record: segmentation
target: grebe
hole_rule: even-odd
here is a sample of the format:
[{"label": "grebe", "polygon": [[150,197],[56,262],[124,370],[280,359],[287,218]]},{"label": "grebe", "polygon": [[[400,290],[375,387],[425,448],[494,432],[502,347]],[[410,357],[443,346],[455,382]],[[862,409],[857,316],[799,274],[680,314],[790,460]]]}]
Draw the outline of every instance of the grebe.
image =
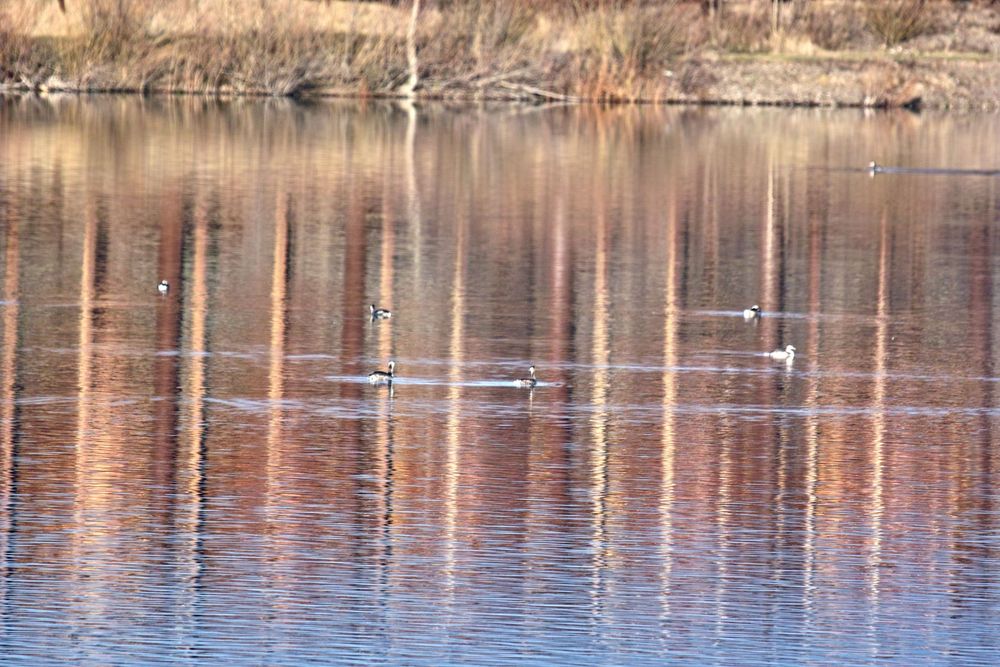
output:
[{"label": "grebe", "polygon": [[537,380],[535,377],[535,373],[536,369],[534,365],[529,366],[529,373],[530,377],[526,378],[520,378],[515,381],[516,386],[523,388],[534,388],[537,384]]},{"label": "grebe", "polygon": [[169,289],[169,285],[168,281],[164,279],[160,281],[160,282],[157,286],[158,292],[161,294],[166,294]]},{"label": "grebe", "polygon": [[759,305],[755,304],[750,308],[743,310],[743,315],[744,319],[749,320],[756,319],[761,316],[762,312]]},{"label": "grebe", "polygon": [[368,382],[372,384],[391,384],[394,378],[394,369],[395,365],[394,361],[389,361],[388,366],[388,372],[382,371],[374,371],[368,374]]},{"label": "grebe", "polygon": [[770,358],[776,360],[792,361],[795,355],[796,348],[792,345],[787,345],[784,350],[775,350],[769,353]]},{"label": "grebe", "polygon": [[387,319],[391,318],[391,311],[387,309],[376,308],[375,304],[370,304],[370,315],[372,320],[381,319]]}]

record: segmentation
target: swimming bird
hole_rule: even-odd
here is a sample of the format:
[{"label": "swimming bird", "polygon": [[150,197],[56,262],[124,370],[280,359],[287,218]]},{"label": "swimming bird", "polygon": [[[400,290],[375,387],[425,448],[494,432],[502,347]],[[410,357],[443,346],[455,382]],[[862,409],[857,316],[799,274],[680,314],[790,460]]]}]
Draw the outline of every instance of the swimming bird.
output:
[{"label": "swimming bird", "polygon": [[169,289],[169,284],[167,280],[163,278],[157,286],[158,292],[161,294],[166,294]]},{"label": "swimming bird", "polygon": [[391,318],[391,311],[387,309],[376,308],[375,304],[370,304],[370,315],[372,320],[381,319],[387,319]]},{"label": "swimming bird", "polygon": [[784,350],[778,349],[769,353],[770,358],[776,360],[792,361],[795,355],[796,348],[792,345],[787,345]]},{"label": "swimming bird", "polygon": [[878,173],[878,172],[882,171],[882,167],[880,167],[874,160],[869,163],[868,167],[868,171],[872,174]]},{"label": "swimming bird", "polygon": [[532,365],[528,368],[530,377],[526,378],[520,378],[515,381],[516,386],[523,388],[534,388],[537,384],[537,380],[535,376],[536,367]]},{"label": "swimming bird", "polygon": [[389,361],[388,366],[388,372],[376,370],[368,374],[368,382],[371,384],[391,384],[394,378],[394,373],[395,361]]},{"label": "swimming bird", "polygon": [[760,318],[759,317],[763,314],[758,304],[754,304],[751,308],[745,309],[743,311],[743,315],[744,319],[749,320]]}]

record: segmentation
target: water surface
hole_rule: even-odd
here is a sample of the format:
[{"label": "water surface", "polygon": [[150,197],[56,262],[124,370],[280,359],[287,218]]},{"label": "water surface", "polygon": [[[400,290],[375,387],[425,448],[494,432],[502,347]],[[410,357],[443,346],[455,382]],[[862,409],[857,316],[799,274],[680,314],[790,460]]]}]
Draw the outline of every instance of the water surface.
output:
[{"label": "water surface", "polygon": [[[998,116],[727,109],[407,106],[104,98],[0,99],[0,648],[5,662],[474,665],[577,664],[995,664],[1000,654],[1000,376],[996,369],[1000,179],[977,173],[867,173],[867,162],[919,169],[994,171],[1000,127]],[[394,359],[400,376],[391,390],[367,385],[365,375]],[[543,383],[530,392],[512,386],[533,362]],[[765,353],[791,343],[799,350],[792,364],[771,361]],[[366,316],[370,302],[393,310],[392,320],[373,323]],[[753,302],[765,310],[759,322],[740,315]]]}]

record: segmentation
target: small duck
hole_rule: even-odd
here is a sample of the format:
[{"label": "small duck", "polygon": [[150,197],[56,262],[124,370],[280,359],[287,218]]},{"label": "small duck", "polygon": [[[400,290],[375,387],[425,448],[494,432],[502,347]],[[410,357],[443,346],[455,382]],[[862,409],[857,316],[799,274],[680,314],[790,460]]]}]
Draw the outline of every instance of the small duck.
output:
[{"label": "small duck", "polygon": [[515,385],[521,388],[534,388],[537,384],[537,380],[535,377],[535,373],[536,369],[534,365],[529,366],[529,378],[520,378],[515,381]]},{"label": "small duck", "polygon": [[377,370],[369,373],[367,377],[369,383],[374,385],[391,384],[394,378],[394,373],[395,361],[388,361],[388,372]]},{"label": "small duck", "polygon": [[169,284],[167,280],[163,278],[157,286],[157,289],[160,295],[165,294],[169,291]]},{"label": "small duck", "polygon": [[391,318],[391,311],[387,309],[377,308],[374,304],[370,304],[370,315],[372,320],[383,319],[387,319]]},{"label": "small duck", "polygon": [[869,162],[868,169],[869,173],[873,175],[882,171],[882,167],[873,160]]},{"label": "small duck", "polygon": [[756,304],[747,309],[743,309],[743,316],[745,320],[751,320],[760,318],[762,314],[760,307]]},{"label": "small duck", "polygon": [[774,360],[785,361],[791,362],[795,355],[796,348],[792,345],[787,345],[784,350],[778,349],[769,353],[769,357]]}]

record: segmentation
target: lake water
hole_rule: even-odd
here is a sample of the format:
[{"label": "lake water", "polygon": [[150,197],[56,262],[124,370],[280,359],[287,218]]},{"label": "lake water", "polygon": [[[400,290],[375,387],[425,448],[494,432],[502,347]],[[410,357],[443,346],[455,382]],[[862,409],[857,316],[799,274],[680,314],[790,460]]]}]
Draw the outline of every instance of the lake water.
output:
[{"label": "lake water", "polygon": [[[0,98],[0,653],[2,662],[473,665],[997,664],[1000,639],[1000,178],[968,174],[867,174],[867,161],[906,167],[996,169],[1000,116],[732,109],[401,106],[382,104],[110,98]],[[365,375],[395,359],[398,378],[391,389],[368,386]],[[534,362],[541,384],[531,391],[512,385]],[[791,343],[798,349],[792,364],[772,360],[766,353]],[[370,303],[393,309],[391,321],[370,322]],[[741,317],[753,302],[765,311],[759,322]]]}]

